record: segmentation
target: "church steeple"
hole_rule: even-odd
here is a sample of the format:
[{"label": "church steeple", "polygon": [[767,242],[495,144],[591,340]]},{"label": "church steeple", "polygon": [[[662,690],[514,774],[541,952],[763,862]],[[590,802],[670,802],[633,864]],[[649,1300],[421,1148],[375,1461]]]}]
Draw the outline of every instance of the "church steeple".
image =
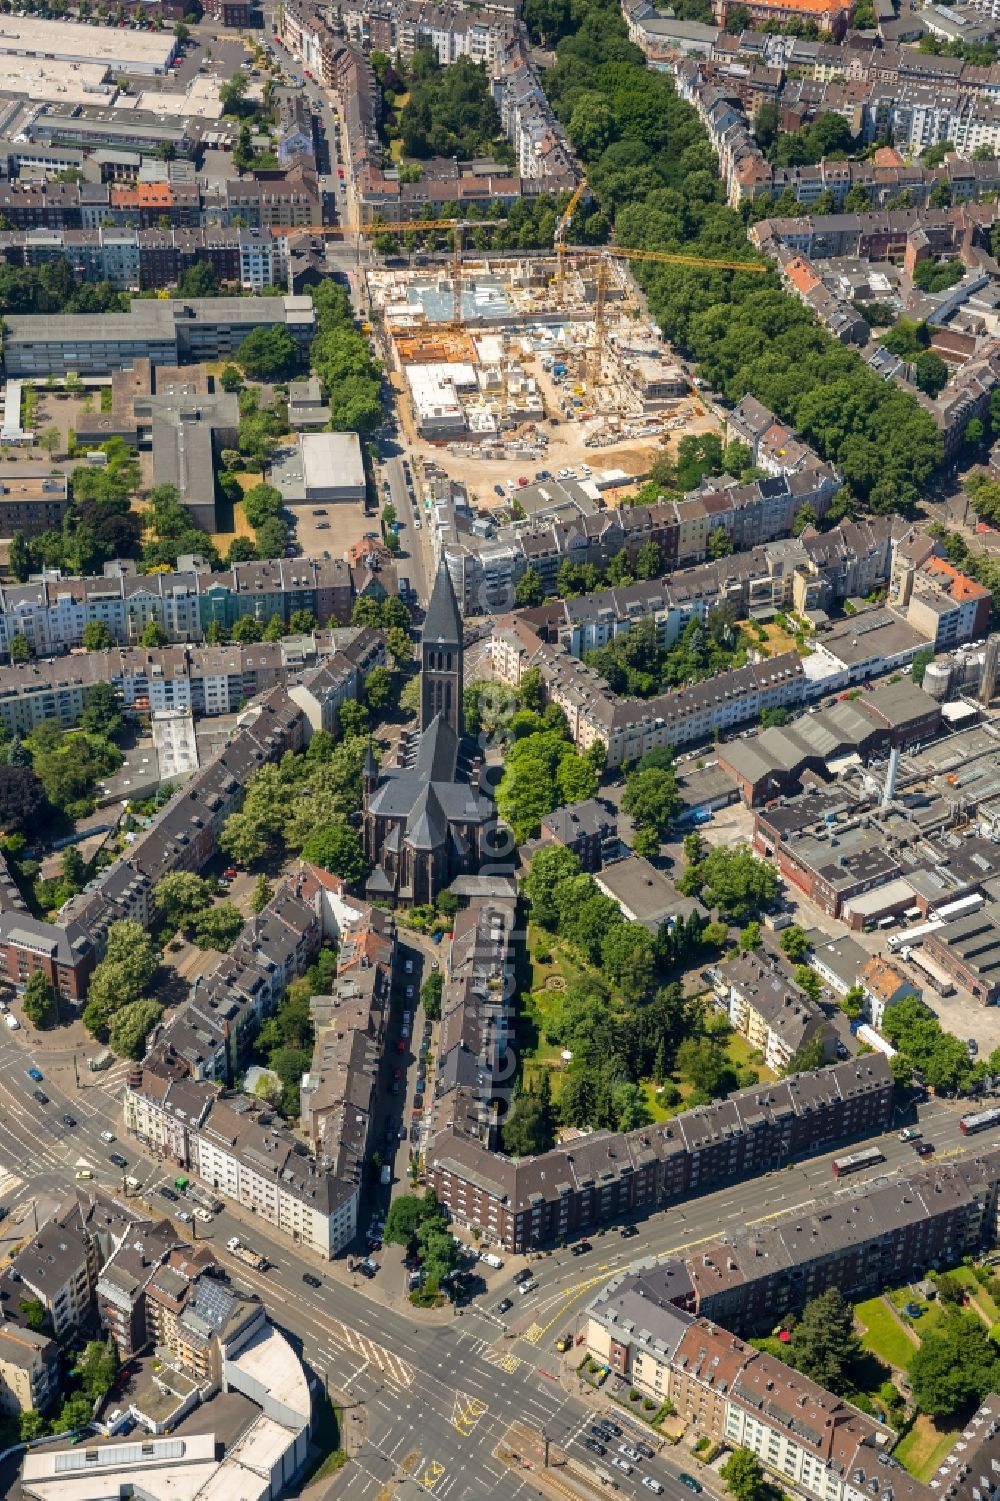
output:
[{"label": "church steeple", "polygon": [[421,651],[422,674],[421,685],[421,729],[425,730],[436,716],[441,715],[460,738],[462,731],[463,662],[463,623],[447,565],[442,561],[439,566],[423,627]]}]

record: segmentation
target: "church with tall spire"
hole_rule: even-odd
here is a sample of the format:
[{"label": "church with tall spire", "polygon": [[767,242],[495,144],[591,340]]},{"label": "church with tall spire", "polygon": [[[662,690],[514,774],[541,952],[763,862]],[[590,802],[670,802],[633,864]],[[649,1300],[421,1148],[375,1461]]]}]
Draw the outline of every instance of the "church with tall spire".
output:
[{"label": "church with tall spire", "polygon": [[429,903],[459,875],[476,873],[482,860],[486,835],[495,811],[475,748],[463,741],[463,623],[448,570],[442,561],[437,574],[422,631],[420,733],[401,738],[395,766],[378,768],[370,755],[364,769],[363,835],[366,855],[372,870],[366,887],[369,898],[406,906]]}]

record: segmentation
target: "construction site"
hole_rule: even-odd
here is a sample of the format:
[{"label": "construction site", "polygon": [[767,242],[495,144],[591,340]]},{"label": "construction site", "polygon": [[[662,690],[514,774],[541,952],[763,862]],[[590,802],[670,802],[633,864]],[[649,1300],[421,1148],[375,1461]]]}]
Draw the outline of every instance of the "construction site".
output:
[{"label": "construction site", "polygon": [[457,255],[435,268],[377,269],[367,273],[371,305],[382,329],[385,353],[415,439],[462,460],[577,462],[587,455],[573,450],[614,448],[613,463],[639,475],[673,437],[718,427],[650,319],[624,260],[618,254],[576,253],[554,256],[499,256],[464,261]]}]

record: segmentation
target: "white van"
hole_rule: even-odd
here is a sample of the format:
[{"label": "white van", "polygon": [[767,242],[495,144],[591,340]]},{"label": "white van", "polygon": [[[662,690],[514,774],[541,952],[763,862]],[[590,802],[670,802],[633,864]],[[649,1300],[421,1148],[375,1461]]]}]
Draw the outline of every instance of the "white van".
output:
[{"label": "white van", "polygon": [[4,1021],[7,1027],[11,1030],[19,1030],[19,1023],[16,1017],[9,1012],[4,1015]]},{"label": "white van", "polygon": [[480,1251],[479,1256],[479,1260],[494,1269],[500,1270],[503,1266],[503,1260],[493,1253],[485,1251]]}]

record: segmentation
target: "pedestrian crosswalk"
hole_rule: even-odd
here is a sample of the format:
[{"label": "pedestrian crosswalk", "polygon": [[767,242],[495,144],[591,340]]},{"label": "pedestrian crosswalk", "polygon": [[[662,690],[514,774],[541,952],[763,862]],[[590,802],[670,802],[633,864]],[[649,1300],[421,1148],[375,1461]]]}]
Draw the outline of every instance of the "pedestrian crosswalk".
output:
[{"label": "pedestrian crosswalk", "polygon": [[330,1326],[332,1339],[345,1347],[382,1372],[386,1379],[401,1387],[408,1387],[413,1384],[415,1373],[413,1368],[408,1362],[350,1326],[335,1319],[327,1319],[326,1323]]},{"label": "pedestrian crosswalk", "polygon": [[22,1186],[24,1179],[13,1172],[4,1170],[0,1166],[0,1200],[12,1195]]}]

